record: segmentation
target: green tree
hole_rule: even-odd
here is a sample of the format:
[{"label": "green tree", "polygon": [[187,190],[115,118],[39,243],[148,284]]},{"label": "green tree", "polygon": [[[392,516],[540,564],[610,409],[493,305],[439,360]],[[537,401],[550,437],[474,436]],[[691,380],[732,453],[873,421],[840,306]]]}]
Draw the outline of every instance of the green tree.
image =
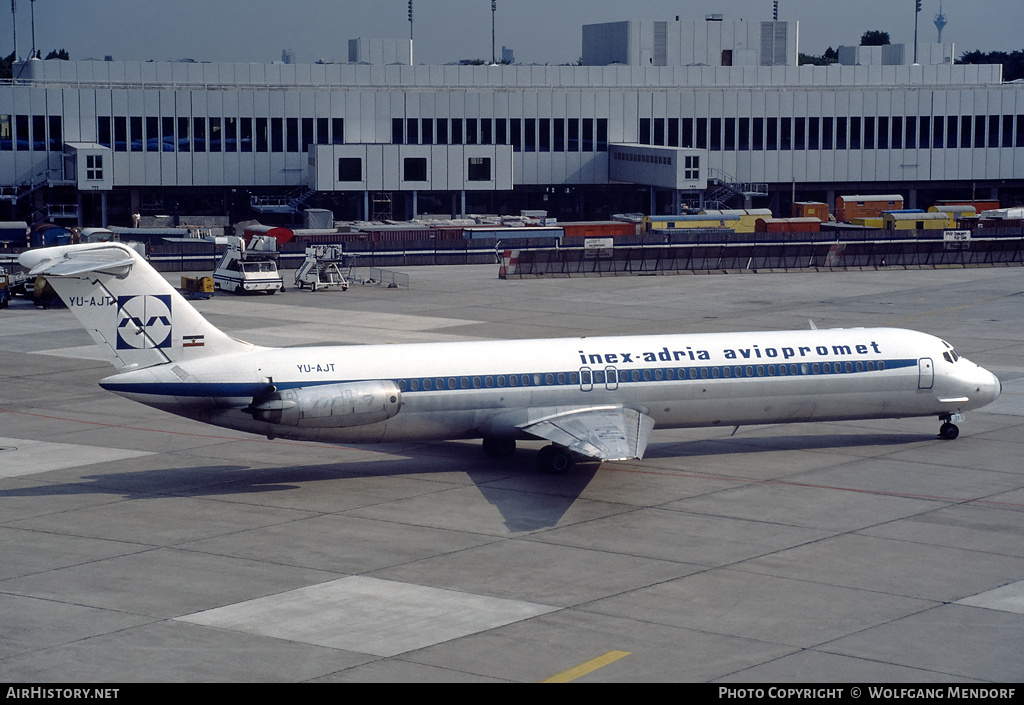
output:
[{"label": "green tree", "polygon": [[798,65],[809,65],[826,66],[838,62],[838,52],[830,46],[823,54],[819,56],[800,53],[798,59]]},{"label": "green tree", "polygon": [[[0,58],[0,80],[6,80],[13,78],[13,65],[15,58],[13,51],[8,57]],[[70,60],[69,52],[62,48],[59,50],[52,50],[47,54],[46,59]],[[37,52],[38,57],[42,52]]]},{"label": "green tree", "polygon": [[964,53],[956,63],[961,64],[1001,64],[1003,68],[1003,81],[1011,81],[1024,79],[1024,51],[1015,51],[1011,53],[999,51],[987,52],[973,51]]},{"label": "green tree", "polygon": [[12,66],[15,56],[13,52],[8,56],[0,59],[0,80],[10,79],[12,76]]},{"label": "green tree", "polygon": [[879,30],[869,30],[862,35],[860,43],[861,46],[881,46],[890,44],[890,35],[886,32]]}]

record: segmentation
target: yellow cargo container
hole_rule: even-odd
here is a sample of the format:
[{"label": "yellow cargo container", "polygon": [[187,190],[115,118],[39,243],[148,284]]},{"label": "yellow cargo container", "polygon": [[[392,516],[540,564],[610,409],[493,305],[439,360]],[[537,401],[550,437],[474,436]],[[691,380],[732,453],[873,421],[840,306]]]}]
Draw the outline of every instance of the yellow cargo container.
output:
[{"label": "yellow cargo container", "polygon": [[190,298],[208,298],[212,296],[214,292],[214,282],[213,278],[209,276],[195,277],[181,276],[181,290]]},{"label": "yellow cargo container", "polygon": [[731,226],[738,233],[755,233],[757,220],[774,217],[770,209],[736,209],[734,210],[702,210],[699,215],[724,218],[734,218],[738,220]]},{"label": "yellow cargo container", "polygon": [[851,219],[850,224],[865,227],[881,229],[885,226],[882,217],[859,217]]},{"label": "yellow cargo container", "polygon": [[954,228],[956,223],[952,219],[953,214],[937,212],[933,213],[885,213],[882,218],[885,230],[942,230]]}]

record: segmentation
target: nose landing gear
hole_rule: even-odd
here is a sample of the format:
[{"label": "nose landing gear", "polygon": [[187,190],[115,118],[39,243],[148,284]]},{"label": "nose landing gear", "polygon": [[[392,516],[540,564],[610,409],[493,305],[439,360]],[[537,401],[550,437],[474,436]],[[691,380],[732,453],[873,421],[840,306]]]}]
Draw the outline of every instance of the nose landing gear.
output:
[{"label": "nose landing gear", "polygon": [[962,422],[965,417],[961,412],[954,414],[947,414],[939,417],[943,423],[941,424],[938,437],[945,440],[955,440],[959,435],[959,427],[953,422]]}]

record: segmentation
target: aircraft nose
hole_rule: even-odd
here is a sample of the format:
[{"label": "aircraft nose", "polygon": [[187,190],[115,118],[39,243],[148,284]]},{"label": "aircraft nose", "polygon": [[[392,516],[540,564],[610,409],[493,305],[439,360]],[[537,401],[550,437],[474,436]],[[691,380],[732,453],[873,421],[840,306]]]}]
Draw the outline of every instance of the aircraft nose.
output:
[{"label": "aircraft nose", "polygon": [[1001,382],[996,376],[987,370],[979,367],[982,379],[979,382],[978,396],[983,399],[985,404],[995,401],[1001,395]]}]

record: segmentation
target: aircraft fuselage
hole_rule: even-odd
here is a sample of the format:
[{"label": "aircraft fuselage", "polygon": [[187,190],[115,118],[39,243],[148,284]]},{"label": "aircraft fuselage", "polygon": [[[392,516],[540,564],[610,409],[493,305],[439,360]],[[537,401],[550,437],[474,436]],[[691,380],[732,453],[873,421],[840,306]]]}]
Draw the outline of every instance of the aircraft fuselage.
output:
[{"label": "aircraft fuselage", "polygon": [[[834,329],[822,330],[393,345],[268,349],[160,366],[115,375],[102,381],[102,387],[134,400],[209,423],[274,437],[348,443],[471,437],[524,438],[521,428],[560,409],[625,405],[653,418],[656,428],[672,428],[921,416],[948,416],[985,405],[999,395],[999,382],[992,374],[956,354],[940,339],[915,331],[892,329]],[[400,394],[400,410],[382,421],[350,427],[289,427],[265,422],[243,410],[269,388],[282,391],[379,380],[392,381]]]}]

